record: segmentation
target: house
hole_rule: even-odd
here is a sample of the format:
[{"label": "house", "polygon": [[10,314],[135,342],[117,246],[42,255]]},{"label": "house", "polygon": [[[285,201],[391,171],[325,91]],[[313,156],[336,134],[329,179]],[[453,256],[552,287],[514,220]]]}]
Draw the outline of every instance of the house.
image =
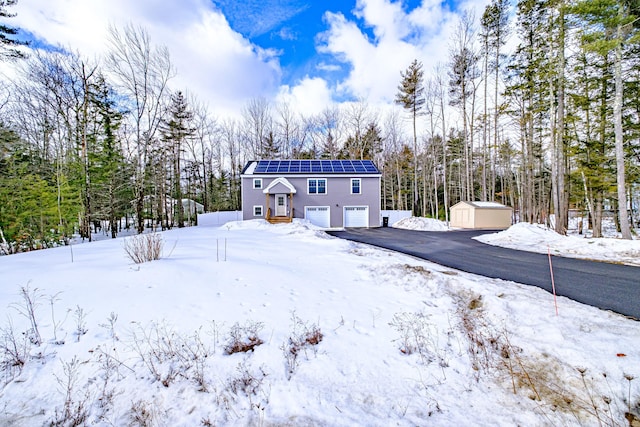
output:
[{"label": "house", "polygon": [[496,202],[462,201],[450,207],[451,219],[450,226],[456,228],[493,229],[505,229],[511,226],[512,222],[512,208],[506,206]]},{"label": "house", "polygon": [[356,227],[380,227],[380,194],[381,174],[371,160],[261,160],[248,162],[241,173],[242,210],[243,220],[263,218],[272,223],[291,222],[293,218],[303,218],[318,226],[325,228]]}]

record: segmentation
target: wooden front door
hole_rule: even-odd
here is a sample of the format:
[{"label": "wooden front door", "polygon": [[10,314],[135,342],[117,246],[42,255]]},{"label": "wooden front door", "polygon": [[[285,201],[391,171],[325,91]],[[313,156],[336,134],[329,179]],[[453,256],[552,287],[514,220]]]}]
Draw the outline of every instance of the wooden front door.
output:
[{"label": "wooden front door", "polygon": [[285,194],[277,194],[275,197],[275,216],[287,216],[287,204],[286,200],[287,198]]}]

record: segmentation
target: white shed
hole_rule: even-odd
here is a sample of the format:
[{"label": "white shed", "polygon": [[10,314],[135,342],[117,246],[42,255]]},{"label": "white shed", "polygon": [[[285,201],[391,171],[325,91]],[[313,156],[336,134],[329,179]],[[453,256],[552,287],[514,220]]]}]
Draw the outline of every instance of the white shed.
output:
[{"label": "white shed", "polygon": [[478,229],[505,229],[511,226],[512,222],[512,208],[495,202],[465,201],[461,201],[450,208],[451,218],[450,226],[455,228]]}]

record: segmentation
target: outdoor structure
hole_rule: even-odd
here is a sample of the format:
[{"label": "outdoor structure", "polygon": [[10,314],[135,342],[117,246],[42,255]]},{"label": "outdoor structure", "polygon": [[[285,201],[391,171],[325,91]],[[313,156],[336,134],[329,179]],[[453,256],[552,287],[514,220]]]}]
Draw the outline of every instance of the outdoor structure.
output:
[{"label": "outdoor structure", "polygon": [[462,201],[450,207],[451,219],[450,226],[454,228],[481,229],[505,229],[511,226],[512,222],[512,208],[506,206],[496,202]]},{"label": "outdoor structure", "polygon": [[[164,218],[168,221],[172,221],[176,211],[177,210],[178,200],[166,195],[161,198],[151,195],[146,195],[144,198],[144,205],[143,212],[149,217],[155,218],[157,219]],[[204,205],[188,198],[183,198],[182,201],[184,220],[190,222],[199,214],[204,213]],[[136,201],[131,201],[132,205]]]},{"label": "outdoor structure", "polygon": [[380,227],[380,192],[381,174],[371,160],[262,160],[248,162],[241,174],[242,188],[242,210],[243,220],[263,218],[272,223],[291,222],[293,218],[305,218],[314,224],[324,228],[357,227]]}]

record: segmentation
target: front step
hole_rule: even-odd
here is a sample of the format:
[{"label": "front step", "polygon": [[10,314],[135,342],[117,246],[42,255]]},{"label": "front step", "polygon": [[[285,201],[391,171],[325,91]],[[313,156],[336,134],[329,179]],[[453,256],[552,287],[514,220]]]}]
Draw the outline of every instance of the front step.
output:
[{"label": "front step", "polygon": [[279,216],[277,217],[273,217],[267,218],[267,221],[272,224],[278,224],[291,223],[292,221],[293,220],[289,217],[285,216]]}]

